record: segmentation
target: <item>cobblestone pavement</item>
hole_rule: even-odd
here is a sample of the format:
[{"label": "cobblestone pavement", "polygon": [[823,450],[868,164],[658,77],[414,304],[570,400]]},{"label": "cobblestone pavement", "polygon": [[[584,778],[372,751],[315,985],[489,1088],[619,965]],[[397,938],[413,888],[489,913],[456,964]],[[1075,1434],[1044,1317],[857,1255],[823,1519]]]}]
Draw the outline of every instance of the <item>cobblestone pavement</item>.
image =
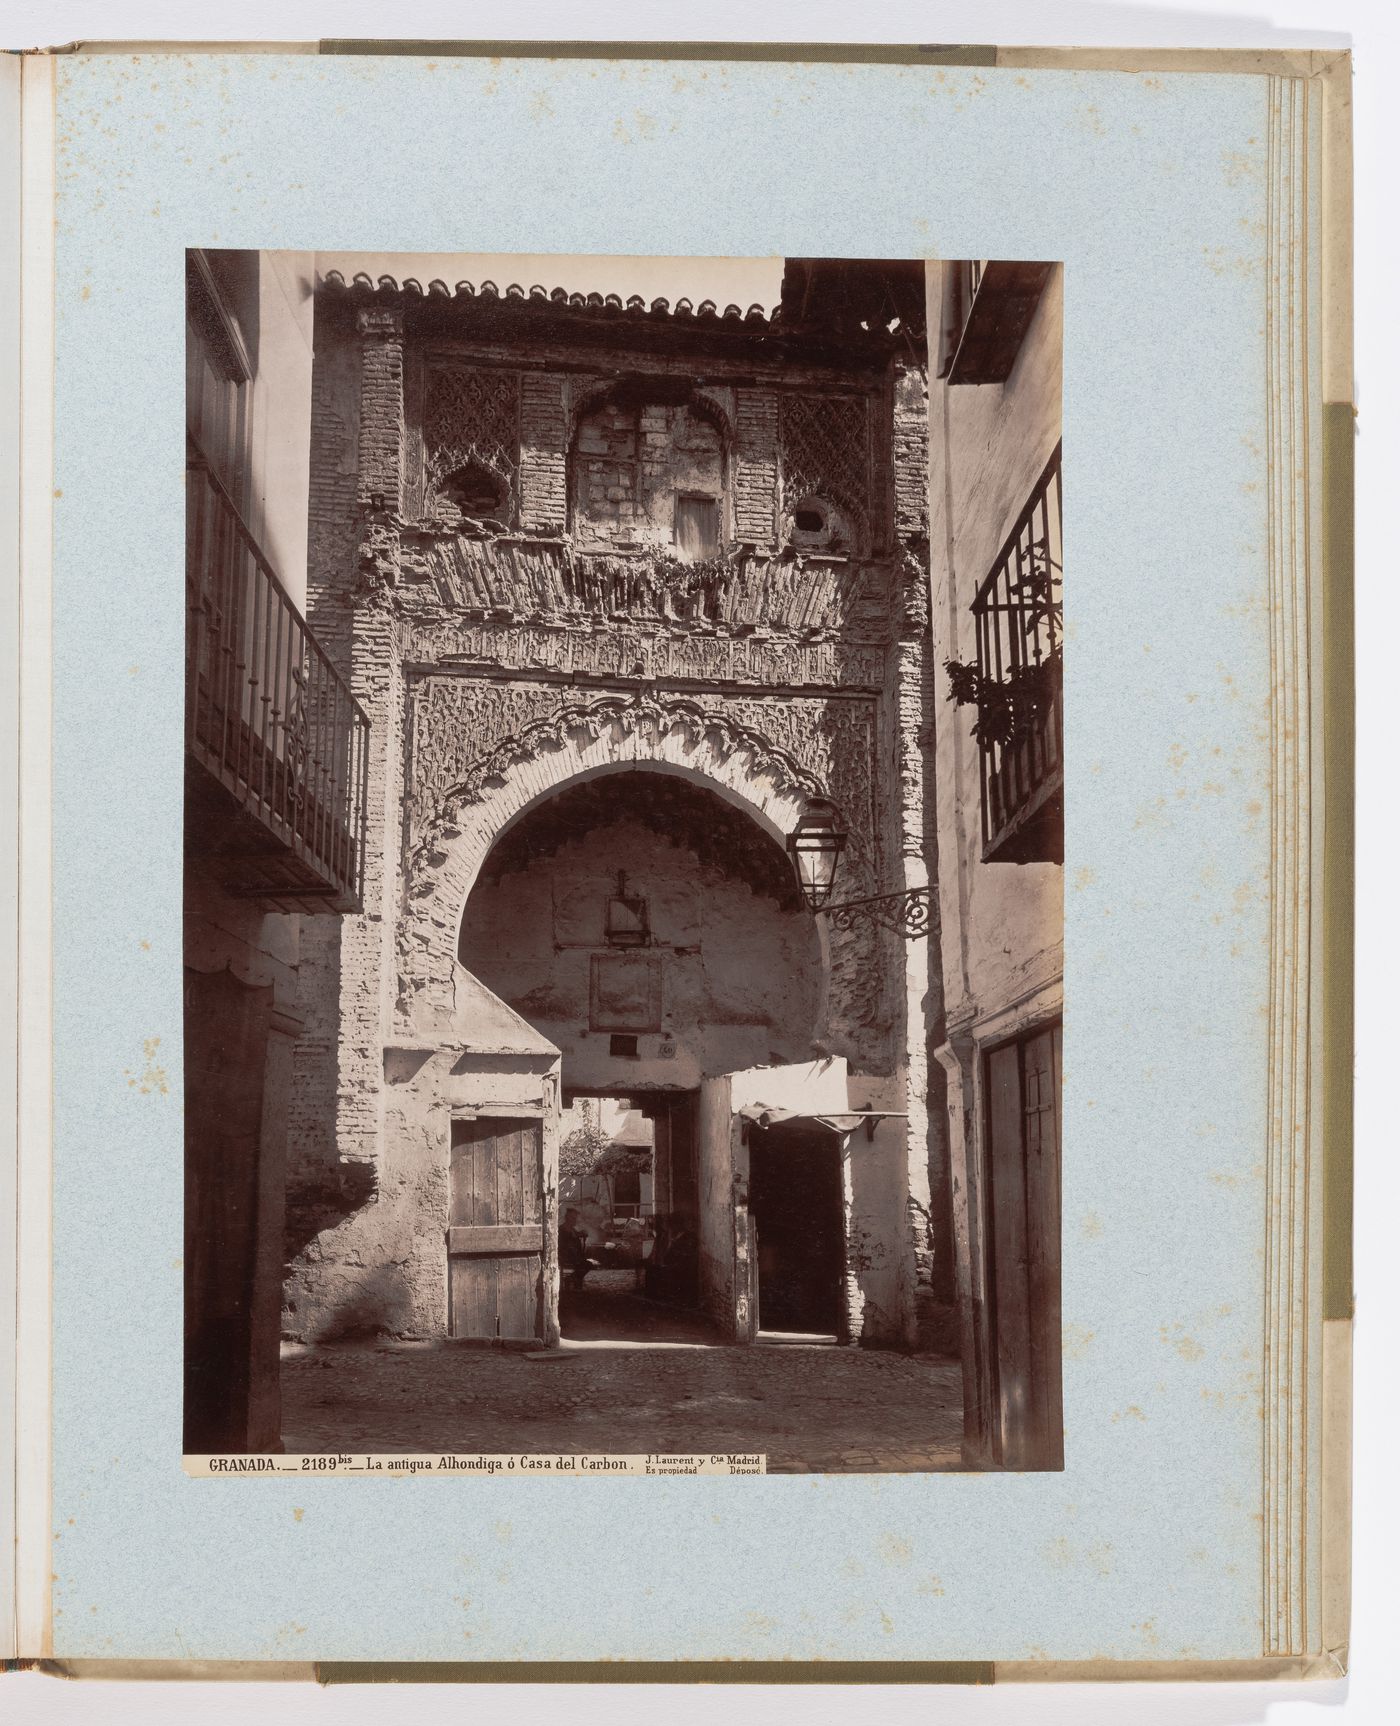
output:
[{"label": "cobblestone pavement", "polygon": [[625,1342],[579,1334],[609,1327],[564,1305],[565,1347],[550,1359],[531,1358],[522,1351],[440,1344],[327,1345],[290,1351],[282,1363],[283,1441],[287,1452],[683,1453],[762,1452],[772,1472],[904,1472],[957,1469],[961,1434],[960,1372],[956,1361],[807,1343],[762,1342],[752,1347],[725,1347],[691,1339],[705,1335],[700,1321],[670,1316],[644,1341]]}]

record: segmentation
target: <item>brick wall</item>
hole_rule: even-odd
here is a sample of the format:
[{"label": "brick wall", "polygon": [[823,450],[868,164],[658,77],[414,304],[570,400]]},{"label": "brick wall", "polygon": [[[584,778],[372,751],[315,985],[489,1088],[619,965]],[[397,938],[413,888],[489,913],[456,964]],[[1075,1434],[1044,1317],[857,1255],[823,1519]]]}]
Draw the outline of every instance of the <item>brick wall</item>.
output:
[{"label": "brick wall", "polygon": [[563,532],[567,513],[567,449],[568,429],[564,377],[549,373],[525,373],[521,379],[520,523],[526,529],[543,532]]},{"label": "brick wall", "polygon": [[[347,337],[336,339],[320,329],[312,389],[312,436],[309,505],[307,614],[310,627],[340,674],[348,680],[351,672],[352,590],[359,549],[358,502],[360,356],[357,342]],[[303,917],[298,1004],[304,1026],[294,1051],[288,1141],[288,1182],[293,1194],[304,1185],[317,1183],[336,1165],[336,1094],[339,1030],[339,983],[342,919],[332,917]]]},{"label": "brick wall", "polygon": [[398,311],[371,306],[357,313],[357,329],[361,338],[363,367],[359,459],[359,497],[365,501],[379,493],[393,509],[400,507],[403,443],[403,317]]},{"label": "brick wall", "polygon": [[736,539],[766,546],[774,543],[777,529],[778,447],[778,398],[772,390],[740,389],[736,391],[736,436],[732,474],[734,531]]},{"label": "brick wall", "polygon": [[[674,405],[605,403],[582,417],[575,440],[573,533],[577,544],[584,549],[670,551],[675,544],[676,499],[685,494],[711,498],[722,505],[723,483],[722,434],[702,413]],[[725,528],[721,518],[718,533],[722,540]]]},{"label": "brick wall", "polygon": [[289,1182],[294,1204],[298,1187],[364,1189],[346,1174],[354,1164],[373,1164],[380,1141],[384,999],[392,969],[385,956],[392,939],[401,810],[402,692],[397,623],[382,594],[366,599],[361,585],[367,553],[383,530],[366,506],[380,492],[391,508],[398,495],[403,439],[403,363],[401,323],[396,314],[360,311],[354,336],[343,330],[321,332],[313,390],[313,435],[308,572],[308,621],[370,719],[364,909],[357,917],[305,919],[301,978],[304,1030],[294,1054]]}]

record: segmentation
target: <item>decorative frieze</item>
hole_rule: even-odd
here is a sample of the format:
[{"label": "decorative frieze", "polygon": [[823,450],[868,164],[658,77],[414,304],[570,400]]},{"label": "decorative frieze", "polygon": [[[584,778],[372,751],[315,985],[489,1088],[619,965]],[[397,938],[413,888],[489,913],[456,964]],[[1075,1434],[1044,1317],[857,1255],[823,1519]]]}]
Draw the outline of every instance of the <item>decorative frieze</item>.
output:
[{"label": "decorative frieze", "polygon": [[554,679],[653,681],[761,688],[877,689],[884,682],[887,648],[832,640],[813,642],[777,641],[769,635],[734,636],[616,623],[605,628],[467,620],[440,614],[409,619],[404,623],[403,652],[409,664],[485,672],[501,669],[541,673]]},{"label": "decorative frieze", "polygon": [[767,698],[717,692],[589,695],[538,682],[497,682],[440,674],[417,677],[412,688],[409,848],[416,851],[434,823],[456,804],[476,800],[486,782],[503,777],[513,764],[556,746],[565,733],[576,730],[596,737],[605,728],[620,738],[648,729],[702,733],[729,753],[746,752],[753,762],[752,773],[809,796],[829,796],[839,804],[851,828],[851,865],[871,868],[877,860],[877,697],[833,696]]},{"label": "decorative frieze", "polygon": [[400,533],[399,582],[425,592],[442,608],[461,614],[528,620],[646,620],[734,630],[762,629],[808,636],[836,633],[864,640],[886,639],[890,566],[841,558],[749,556],[722,556],[689,563],[665,553],[626,555],[578,552],[567,541],[518,535],[488,536],[413,530]]}]

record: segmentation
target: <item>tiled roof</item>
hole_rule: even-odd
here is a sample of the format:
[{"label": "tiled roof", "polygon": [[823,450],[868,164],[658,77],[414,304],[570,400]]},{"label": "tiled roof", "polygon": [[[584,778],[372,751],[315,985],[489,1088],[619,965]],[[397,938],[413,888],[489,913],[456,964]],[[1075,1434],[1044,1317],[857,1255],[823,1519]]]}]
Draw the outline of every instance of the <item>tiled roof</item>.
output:
[{"label": "tiled roof", "polygon": [[452,287],[436,278],[425,286],[413,277],[398,280],[385,274],[376,280],[361,272],[348,281],[339,271],[329,271],[322,279],[323,288],[358,298],[405,301],[414,299],[433,304],[512,303],[590,312],[602,317],[620,317],[692,322],[700,325],[766,327],[778,319],[757,302],[744,311],[734,303],[720,309],[715,301],[706,299],[697,304],[684,297],[673,303],[662,297],[648,303],[640,295],[585,293],[535,284],[527,288],[512,282],[503,289],[490,280],[475,284],[463,280]]}]

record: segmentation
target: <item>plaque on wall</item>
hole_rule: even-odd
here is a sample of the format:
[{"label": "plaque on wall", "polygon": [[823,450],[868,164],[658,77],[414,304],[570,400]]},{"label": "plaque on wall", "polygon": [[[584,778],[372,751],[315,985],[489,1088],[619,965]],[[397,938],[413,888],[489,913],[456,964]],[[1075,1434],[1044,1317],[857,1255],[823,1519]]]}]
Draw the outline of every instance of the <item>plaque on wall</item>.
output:
[{"label": "plaque on wall", "polygon": [[597,1032],[655,1032],[661,1029],[662,1005],[662,978],[660,957],[648,954],[618,953],[596,955],[592,958],[590,981],[590,1030]]}]

